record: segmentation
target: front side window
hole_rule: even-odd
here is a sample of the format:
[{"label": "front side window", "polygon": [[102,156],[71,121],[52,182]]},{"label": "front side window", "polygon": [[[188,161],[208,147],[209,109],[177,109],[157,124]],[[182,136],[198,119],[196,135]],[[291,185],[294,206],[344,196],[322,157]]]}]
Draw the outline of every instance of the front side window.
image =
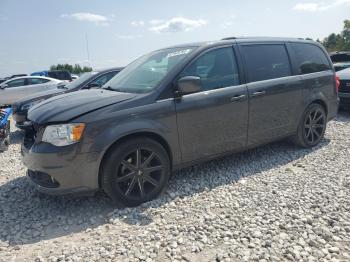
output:
[{"label": "front side window", "polygon": [[25,84],[25,79],[18,79],[11,81],[7,83],[8,87],[13,87],[24,86]]},{"label": "front side window", "polygon": [[201,78],[202,86],[203,90],[210,90],[239,85],[240,83],[238,69],[234,54],[232,47],[226,47],[224,48],[216,49],[205,53],[195,60],[188,66],[185,69],[180,75],[180,77],[191,76],[197,76]]},{"label": "front side window", "polygon": [[171,48],[152,52],[138,59],[129,65],[104,85],[109,89],[121,92],[138,93],[148,93],[155,89],[158,85],[171,70],[194,50],[196,47],[183,47],[179,48]]},{"label": "front side window", "polygon": [[83,74],[77,79],[71,82],[64,86],[64,88],[71,90],[71,89],[75,89],[80,88],[80,87],[84,82],[88,81],[94,77],[94,76],[99,73],[94,71],[92,72],[88,72]]},{"label": "front side window", "polygon": [[113,71],[115,72],[110,72],[98,77],[93,81],[90,83],[88,84],[90,85],[95,84],[101,86],[102,86],[106,83],[113,77],[115,76],[117,72]]},{"label": "front side window", "polygon": [[297,63],[298,67],[299,74],[306,74],[325,71],[332,69],[327,58],[323,51],[317,46],[312,44],[296,43],[292,43],[293,50],[294,50]]},{"label": "front side window", "polygon": [[289,76],[291,76],[291,68],[289,58],[285,46],[281,44],[275,44],[271,45],[267,44],[260,44],[255,45],[243,45],[241,48],[243,52],[246,63],[249,82],[253,82],[266,80],[279,78]]}]

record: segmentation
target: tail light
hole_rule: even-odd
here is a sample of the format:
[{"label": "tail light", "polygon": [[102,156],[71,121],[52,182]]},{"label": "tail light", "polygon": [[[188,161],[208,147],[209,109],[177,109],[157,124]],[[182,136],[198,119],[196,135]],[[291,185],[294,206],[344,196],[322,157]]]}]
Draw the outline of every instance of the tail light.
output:
[{"label": "tail light", "polygon": [[340,79],[338,75],[335,75],[336,87],[336,91],[339,92],[340,84]]}]

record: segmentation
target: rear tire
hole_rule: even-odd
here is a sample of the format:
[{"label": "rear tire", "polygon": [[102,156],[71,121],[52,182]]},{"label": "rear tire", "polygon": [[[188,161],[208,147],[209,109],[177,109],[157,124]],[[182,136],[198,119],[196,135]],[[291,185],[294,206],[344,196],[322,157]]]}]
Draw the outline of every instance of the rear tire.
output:
[{"label": "rear tire", "polygon": [[323,138],[326,130],[327,122],[327,116],[324,108],[320,104],[314,103],[307,107],[300,121],[298,128],[297,133],[293,138],[293,142],[301,147],[308,148],[316,146]]},{"label": "rear tire", "polygon": [[103,163],[101,184],[104,191],[118,204],[124,206],[133,207],[152,200],[162,193],[168,182],[170,175],[170,162],[168,154],[161,144],[149,138],[140,137],[117,144],[109,153],[107,157]]}]

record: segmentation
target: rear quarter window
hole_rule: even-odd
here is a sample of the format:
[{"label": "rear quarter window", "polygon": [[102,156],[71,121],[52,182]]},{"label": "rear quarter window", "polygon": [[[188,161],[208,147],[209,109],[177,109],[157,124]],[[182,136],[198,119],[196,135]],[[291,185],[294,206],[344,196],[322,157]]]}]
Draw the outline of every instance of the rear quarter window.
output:
[{"label": "rear quarter window", "polygon": [[35,78],[29,78],[28,81],[28,85],[33,85],[40,84],[44,83],[48,81],[47,79]]},{"label": "rear quarter window", "polygon": [[290,43],[295,53],[295,59],[297,64],[298,74],[308,74],[318,72],[326,71],[331,69],[331,66],[325,54],[320,47],[312,44],[296,43]]},{"label": "rear quarter window", "polygon": [[241,46],[247,67],[247,71],[249,82],[253,82],[266,80],[279,78],[289,76],[291,76],[291,68],[289,59],[287,51],[285,45],[281,44],[256,44],[252,45],[243,45]]}]

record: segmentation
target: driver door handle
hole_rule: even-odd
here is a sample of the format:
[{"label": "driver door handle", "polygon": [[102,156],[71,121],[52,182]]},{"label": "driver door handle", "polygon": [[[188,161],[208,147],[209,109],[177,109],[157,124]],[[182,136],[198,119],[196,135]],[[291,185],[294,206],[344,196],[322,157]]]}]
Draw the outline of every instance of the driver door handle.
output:
[{"label": "driver door handle", "polygon": [[259,90],[261,91],[257,91],[251,94],[252,98],[253,97],[261,96],[266,94],[266,91],[264,90]]}]

